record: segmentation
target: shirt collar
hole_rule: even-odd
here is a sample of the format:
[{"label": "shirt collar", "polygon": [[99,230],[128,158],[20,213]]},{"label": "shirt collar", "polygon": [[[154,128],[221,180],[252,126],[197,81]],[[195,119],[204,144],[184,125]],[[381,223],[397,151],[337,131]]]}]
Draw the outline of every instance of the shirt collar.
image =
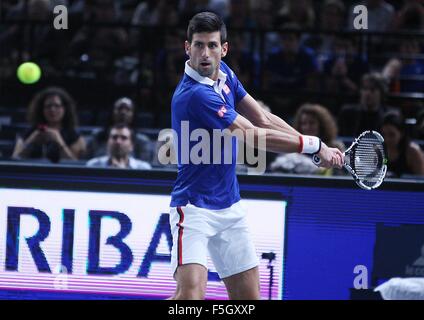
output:
[{"label": "shirt collar", "polygon": [[[128,157],[127,168],[133,168],[135,163],[135,159],[132,157],[130,156]],[[112,158],[109,156],[105,156],[103,160],[108,165],[106,166],[110,166],[112,163]]]},{"label": "shirt collar", "polygon": [[129,158],[128,167],[131,168],[137,168],[137,163],[136,159],[130,156]]},{"label": "shirt collar", "polygon": [[[185,64],[185,73],[190,77],[196,81],[200,83],[212,86],[214,86],[217,82],[208,77],[204,77],[202,76],[188,64],[189,60],[187,60]],[[218,77],[218,81],[219,79],[222,85],[226,82],[227,76],[222,70],[219,70]]]}]

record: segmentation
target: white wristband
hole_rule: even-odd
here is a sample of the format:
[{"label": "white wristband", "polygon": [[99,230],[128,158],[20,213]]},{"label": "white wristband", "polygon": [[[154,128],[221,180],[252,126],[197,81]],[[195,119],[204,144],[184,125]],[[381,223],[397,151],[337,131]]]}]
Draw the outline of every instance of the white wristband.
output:
[{"label": "white wristband", "polygon": [[321,149],[321,141],[318,137],[305,135],[301,135],[300,137],[299,135],[300,145],[300,153],[309,154],[314,154],[318,153]]}]

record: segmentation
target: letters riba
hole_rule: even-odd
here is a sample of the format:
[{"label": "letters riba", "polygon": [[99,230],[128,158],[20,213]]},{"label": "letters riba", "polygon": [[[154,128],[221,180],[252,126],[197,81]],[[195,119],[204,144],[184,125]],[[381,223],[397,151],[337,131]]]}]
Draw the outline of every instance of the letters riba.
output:
[{"label": "letters riba", "polygon": [[[132,250],[129,245],[125,243],[125,238],[130,234],[132,227],[132,222],[128,216],[121,212],[113,211],[90,210],[88,214],[88,224],[89,232],[86,274],[97,275],[114,275],[124,273],[130,268],[134,261]],[[5,249],[5,271],[18,271],[20,249],[19,245],[21,216],[29,215],[36,219],[39,225],[38,229],[34,235],[25,239],[32,258],[39,272],[52,273],[52,268],[46,258],[46,252],[42,251],[41,244],[50,236],[52,224],[48,215],[39,209],[28,207],[7,207],[7,214],[6,243]],[[157,261],[170,262],[170,255],[156,253],[161,235],[165,234],[170,252],[172,245],[172,239],[169,228],[169,217],[167,213],[162,213],[150,241],[150,244],[141,261],[137,277],[147,277],[151,266],[152,262]],[[61,263],[68,273],[72,273],[73,263],[74,243],[75,227],[75,209],[64,209],[62,217],[63,223],[62,241],[61,246]],[[101,245],[109,245],[116,248],[121,261],[115,266],[111,267],[100,267],[100,249]],[[105,244],[100,244],[101,222],[104,218],[114,219],[119,223],[120,229],[118,233],[109,235]]]}]

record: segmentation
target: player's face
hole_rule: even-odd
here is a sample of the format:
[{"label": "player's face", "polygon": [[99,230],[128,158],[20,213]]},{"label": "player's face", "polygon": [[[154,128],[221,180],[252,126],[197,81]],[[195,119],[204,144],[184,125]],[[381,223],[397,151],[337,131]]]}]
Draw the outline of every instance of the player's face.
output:
[{"label": "player's face", "polygon": [[221,44],[220,31],[210,33],[206,32],[193,34],[192,42],[190,43],[186,40],[185,45],[186,52],[190,58],[190,66],[198,72],[201,76],[208,77],[214,80],[217,80],[221,59],[226,56],[228,49],[228,43]]}]

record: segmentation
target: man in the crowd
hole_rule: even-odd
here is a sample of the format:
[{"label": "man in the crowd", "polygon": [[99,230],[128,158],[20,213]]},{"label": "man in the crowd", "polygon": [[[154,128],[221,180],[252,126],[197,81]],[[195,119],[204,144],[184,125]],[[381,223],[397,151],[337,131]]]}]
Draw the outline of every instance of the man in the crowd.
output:
[{"label": "man in the crowd", "polygon": [[108,167],[115,168],[138,169],[142,169],[146,170],[151,169],[151,165],[144,161],[136,159],[131,156],[134,147],[133,140],[133,131],[125,124],[115,125],[110,129],[107,144],[107,155],[91,159],[87,162],[87,166],[92,167]]}]

